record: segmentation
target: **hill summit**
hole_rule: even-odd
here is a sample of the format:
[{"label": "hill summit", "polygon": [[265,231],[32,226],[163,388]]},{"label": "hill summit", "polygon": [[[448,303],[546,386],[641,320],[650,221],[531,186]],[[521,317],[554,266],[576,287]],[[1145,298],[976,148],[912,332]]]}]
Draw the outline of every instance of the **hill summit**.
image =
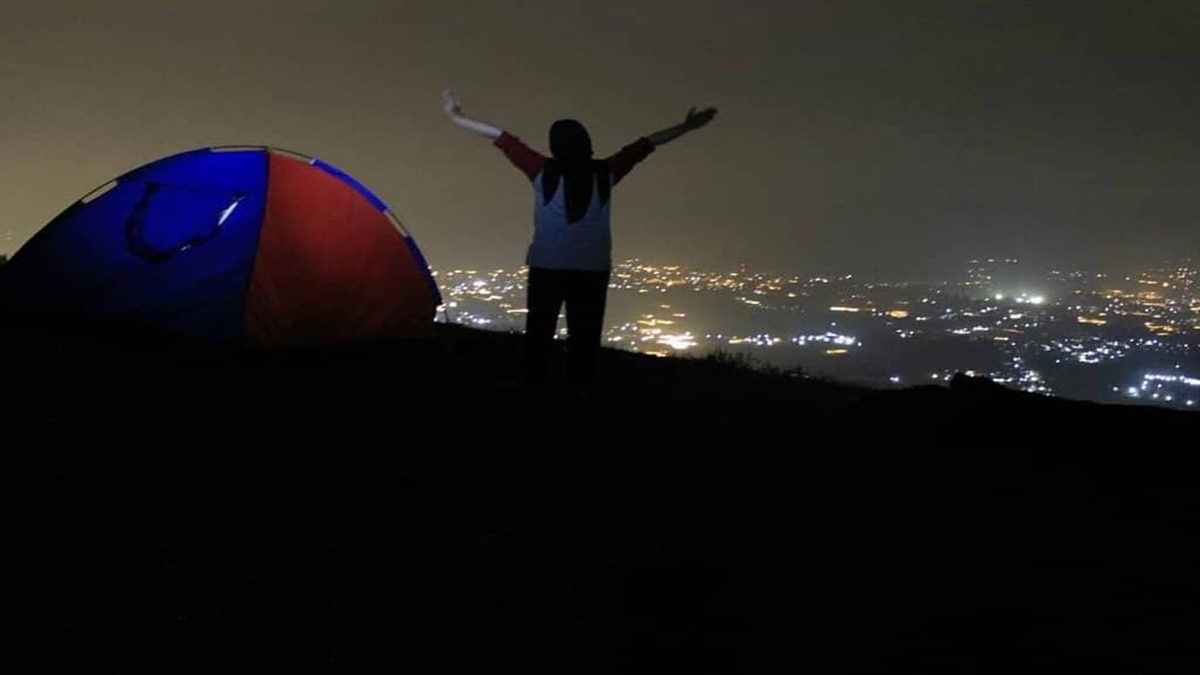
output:
[{"label": "hill summit", "polygon": [[531,390],[514,380],[521,336],[440,324],[434,339],[341,348],[256,351],[205,349],[146,340],[97,341],[62,332],[12,340],[3,384],[10,491],[16,506],[8,543],[17,567],[6,601],[21,638],[7,653],[11,671],[144,666],[175,672],[312,668],[347,671],[613,673],[640,669],[696,673],[845,672],[1010,672],[1038,667],[1096,672],[1186,672],[1200,665],[1190,645],[1200,626],[1200,589],[1195,580],[1200,503],[1194,455],[1195,414],[1148,407],[1101,405],[1026,394],[963,376],[948,385],[874,391],[718,359],[659,358],[605,349],[598,388],[583,398],[555,388]]}]

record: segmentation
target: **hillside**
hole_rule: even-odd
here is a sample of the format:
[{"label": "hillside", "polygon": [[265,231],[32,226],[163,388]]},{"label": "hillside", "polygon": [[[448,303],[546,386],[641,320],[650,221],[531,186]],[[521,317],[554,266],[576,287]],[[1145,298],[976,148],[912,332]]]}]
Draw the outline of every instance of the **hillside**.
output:
[{"label": "hillside", "polygon": [[12,342],[3,382],[10,523],[7,546],[17,566],[5,595],[15,639],[5,672],[150,666],[162,672],[259,671],[609,673],[637,670],[702,673],[1075,671],[1084,672],[1191,672],[1200,665],[1192,647],[1200,626],[1200,491],[1196,490],[1195,414],[1132,406],[1105,406],[1027,395],[964,378],[952,386],[876,391],[749,369],[717,360],[661,359],[614,351],[604,352],[605,383],[589,399],[526,390],[512,381],[520,338],[442,324],[429,342],[273,353],[205,352],[154,343],[106,345],[69,337]]}]

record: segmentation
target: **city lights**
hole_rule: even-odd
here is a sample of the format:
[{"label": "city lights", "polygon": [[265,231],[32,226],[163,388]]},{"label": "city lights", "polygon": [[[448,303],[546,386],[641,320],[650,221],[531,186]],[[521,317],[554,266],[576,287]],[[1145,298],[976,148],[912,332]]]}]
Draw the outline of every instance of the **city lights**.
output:
[{"label": "city lights", "polygon": [[[756,363],[820,373],[827,367],[834,376],[884,388],[928,378],[947,383],[957,373],[969,373],[1021,391],[1096,400],[1120,400],[1192,408],[1200,398],[1200,356],[1193,351],[1200,334],[1200,290],[1195,269],[1183,266],[1163,267],[1124,276],[1080,270],[1052,270],[1039,274],[1015,275],[1019,261],[999,258],[971,261],[964,272],[941,281],[917,283],[878,281],[855,275],[762,274],[744,268],[724,273],[630,259],[613,268],[604,341],[613,348],[658,356],[697,356],[734,351]],[[525,268],[489,271],[471,270],[434,271],[447,300],[437,319],[511,333],[523,330]],[[1126,382],[1130,365],[1155,363],[1166,358],[1177,360],[1176,373],[1149,367],[1139,382]],[[565,312],[560,318],[559,338],[566,336]]]}]

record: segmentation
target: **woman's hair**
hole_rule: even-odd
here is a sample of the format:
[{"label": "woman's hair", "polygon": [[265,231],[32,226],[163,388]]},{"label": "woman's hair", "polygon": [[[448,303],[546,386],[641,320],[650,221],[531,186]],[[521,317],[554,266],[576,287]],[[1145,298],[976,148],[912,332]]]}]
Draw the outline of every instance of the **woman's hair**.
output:
[{"label": "woman's hair", "polygon": [[560,182],[565,182],[565,199],[569,224],[578,222],[588,210],[592,194],[593,176],[598,177],[601,202],[607,203],[610,193],[610,180],[606,164],[593,159],[593,150],[589,133],[579,121],[572,119],[559,119],[550,126],[549,137],[551,156],[543,170],[543,204],[548,203],[554,197]]}]

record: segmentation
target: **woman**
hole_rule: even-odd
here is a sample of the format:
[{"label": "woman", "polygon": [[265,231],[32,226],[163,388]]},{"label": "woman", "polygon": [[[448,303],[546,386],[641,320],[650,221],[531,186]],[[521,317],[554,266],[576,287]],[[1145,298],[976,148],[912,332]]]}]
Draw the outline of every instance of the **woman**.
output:
[{"label": "woman", "polygon": [[549,127],[550,157],[535,151],[516,136],[496,126],[464,115],[456,97],[447,90],[443,95],[443,111],[454,124],[491,139],[507,158],[531,180],[535,197],[534,230],[525,261],[528,267],[526,324],[524,338],[524,374],[531,381],[541,381],[547,376],[560,309],[565,306],[567,334],[567,373],[572,384],[585,391],[594,377],[601,340],[611,266],[610,191],[633,167],[652,153],[654,149],[710,122],[716,114],[716,109],[689,110],[683,122],[640,138],[604,159],[594,160],[590,134],[578,120],[560,118]]}]

